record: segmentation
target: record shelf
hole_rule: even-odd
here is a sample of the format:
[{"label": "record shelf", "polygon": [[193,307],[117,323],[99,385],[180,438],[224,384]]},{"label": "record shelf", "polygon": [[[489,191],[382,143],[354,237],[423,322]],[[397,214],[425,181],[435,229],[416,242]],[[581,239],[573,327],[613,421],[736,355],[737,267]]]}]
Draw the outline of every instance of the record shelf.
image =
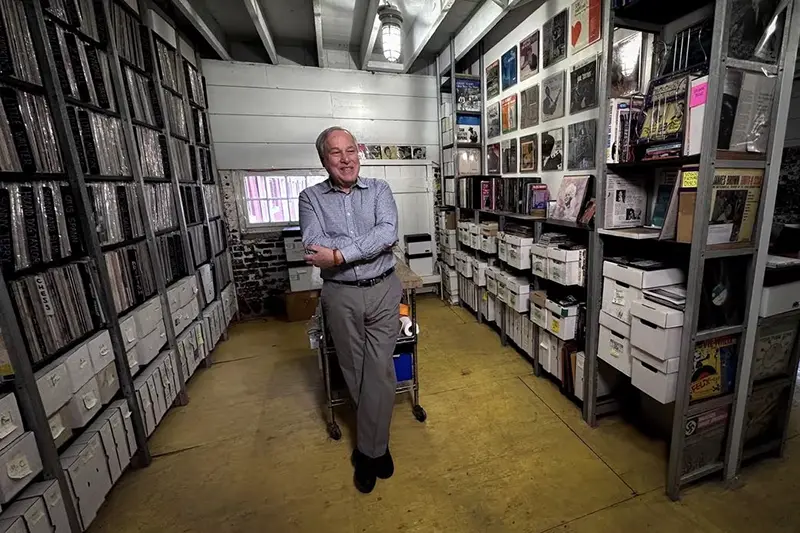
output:
[{"label": "record shelf", "polygon": [[[656,0],[635,0],[631,2],[603,2],[603,27],[628,29],[654,34],[661,42],[671,42],[674,36],[713,15],[713,33],[708,71],[708,104],[702,124],[702,143],[719,137],[721,109],[726,76],[733,71],[777,78],[769,123],[769,140],[760,158],[742,158],[723,150],[702,149],[700,156],[614,165],[599,164],[597,180],[597,198],[606,198],[607,174],[645,176],[655,168],[679,168],[688,163],[698,164],[699,177],[690,242],[684,244],[657,240],[628,242],[624,233],[604,230],[605,202],[598,202],[595,220],[599,231],[593,232],[589,273],[589,301],[602,302],[603,260],[633,243],[642,248],[646,243],[663,256],[681,256],[685,261],[687,285],[678,363],[676,398],[672,417],[666,493],[673,499],[679,499],[682,488],[692,482],[722,473],[725,480],[733,480],[739,474],[743,452],[743,429],[746,424],[746,406],[753,389],[751,376],[760,302],[796,57],[800,32],[800,17],[795,2],[786,2],[786,14],[778,23],[783,29],[777,61],[771,62],[737,58],[731,43],[733,2],[726,0],[699,2],[679,2],[679,6],[668,6]],[[745,246],[707,245],[715,169],[764,169],[764,175],[752,241]],[[701,342],[734,339],[736,372],[733,390],[706,397],[690,398],[696,347]],[[746,278],[740,286],[744,288],[737,297],[742,305],[741,320],[700,328],[710,320],[708,307],[702,304],[704,289],[709,289],[703,274],[716,264],[746,263]],[[596,394],[598,363],[598,336],[593,334],[587,347],[587,367],[591,373],[587,383],[587,422],[594,426],[599,415]],[[606,62],[601,81],[606,87],[604,94],[610,94],[611,65]],[[590,307],[588,322],[596,324],[600,317],[600,305]],[[597,131],[607,131],[608,114],[601,113]],[[605,39],[605,58],[613,53],[613,39]],[[598,161],[606,162],[605,148],[598,147]],[[713,421],[705,431],[698,431],[707,421]],[[782,447],[782,442],[776,442],[772,448]]]},{"label": "record shelf", "polygon": [[[136,451],[130,462],[142,468],[151,462],[147,440],[157,424],[144,414],[138,388],[147,391],[158,374],[163,382],[159,400],[165,409],[188,403],[185,347],[178,336],[203,338],[192,356],[210,365],[211,351],[236,311],[227,238],[199,57],[166,16],[148,0],[70,0],[66,2],[6,0],[15,22],[0,24],[7,54],[0,65],[0,89],[8,124],[0,137],[0,187],[5,193],[2,270],[0,274],[0,374],[5,392],[13,384],[25,428],[34,435],[42,467],[28,475],[58,482],[71,532],[86,530],[96,511],[78,503],[59,454],[98,431],[92,423],[113,414],[125,418],[126,450]],[[54,406],[41,394],[44,371],[48,380],[82,349],[94,359],[97,348],[110,363],[101,373],[115,371],[107,385],[118,379],[119,392],[109,392],[100,407],[95,391],[82,395],[86,419],[66,426],[69,436],[63,439],[62,412],[84,388]],[[151,317],[163,326],[153,357],[139,367],[129,326],[145,305],[159,312]],[[173,302],[175,291],[186,289],[196,309],[191,328],[179,324]],[[90,383],[103,379],[97,367]]]}]

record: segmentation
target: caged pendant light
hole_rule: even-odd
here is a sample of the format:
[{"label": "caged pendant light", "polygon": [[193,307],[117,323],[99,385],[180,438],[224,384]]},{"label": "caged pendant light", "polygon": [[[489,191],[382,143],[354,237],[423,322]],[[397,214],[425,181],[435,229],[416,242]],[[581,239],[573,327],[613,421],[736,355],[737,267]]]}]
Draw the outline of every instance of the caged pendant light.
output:
[{"label": "caged pendant light", "polygon": [[381,23],[381,39],[384,57],[391,62],[398,62],[402,51],[402,16],[399,10],[389,4],[385,4],[380,7],[378,11],[378,16]]}]

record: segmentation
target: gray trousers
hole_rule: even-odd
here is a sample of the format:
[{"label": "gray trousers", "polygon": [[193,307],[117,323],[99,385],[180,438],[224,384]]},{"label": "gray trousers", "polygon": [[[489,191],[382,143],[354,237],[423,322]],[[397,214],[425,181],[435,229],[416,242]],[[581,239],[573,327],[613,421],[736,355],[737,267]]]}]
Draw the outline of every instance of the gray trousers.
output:
[{"label": "gray trousers", "polygon": [[390,426],[395,396],[396,382],[393,359],[393,352],[400,329],[399,306],[403,290],[399,278],[393,274],[372,287],[359,287],[325,282],[322,289],[322,303],[328,328],[332,336],[341,369],[351,396],[357,407],[357,448],[368,457],[379,457],[387,452]]}]

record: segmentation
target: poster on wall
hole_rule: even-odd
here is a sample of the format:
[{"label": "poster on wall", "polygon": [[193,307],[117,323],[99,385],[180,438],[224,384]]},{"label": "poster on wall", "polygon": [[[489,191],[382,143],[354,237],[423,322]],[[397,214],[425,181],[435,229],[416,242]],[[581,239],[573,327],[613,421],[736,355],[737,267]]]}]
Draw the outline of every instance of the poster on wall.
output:
[{"label": "poster on wall", "polygon": [[565,9],[546,22],[545,23],[542,30],[542,45],[543,67],[546,68],[566,58],[567,54],[567,36],[568,10]]},{"label": "poster on wall", "polygon": [[559,171],[563,170],[563,128],[555,128],[544,132],[541,137],[541,145],[542,171]]},{"label": "poster on wall", "polygon": [[455,82],[456,100],[456,110],[467,112],[480,112],[482,104],[481,97],[481,83],[479,79],[470,79],[456,78]]},{"label": "poster on wall", "polygon": [[480,116],[457,116],[457,143],[469,143],[476,144],[480,142]]},{"label": "poster on wall", "polygon": [[497,97],[500,93],[500,85],[499,60],[496,60],[486,68],[486,96],[487,100]]},{"label": "poster on wall", "polygon": [[642,32],[637,32],[613,44],[613,52],[611,74],[611,98],[617,98],[625,97],[640,92],[641,55],[642,51]]},{"label": "poster on wall", "polygon": [[490,174],[501,174],[501,150],[500,143],[495,143],[487,146],[487,172]]},{"label": "poster on wall", "polygon": [[596,148],[596,119],[588,120],[568,125],[568,170],[588,170],[596,168],[595,160]]},{"label": "poster on wall", "polygon": [[423,160],[427,159],[427,147],[423,146],[413,146],[413,159],[418,160]]},{"label": "poster on wall", "polygon": [[502,55],[501,63],[502,65],[502,90],[505,90],[513,86],[517,83],[517,46],[515,46]]},{"label": "poster on wall", "polygon": [[487,107],[487,121],[488,125],[487,138],[492,138],[501,135],[500,101]]},{"label": "poster on wall", "polygon": [[588,109],[595,108],[598,104],[598,81],[597,77],[598,63],[599,56],[595,56],[572,67],[570,75],[570,114],[578,113]]},{"label": "poster on wall", "polygon": [[565,113],[564,107],[565,94],[564,96],[565,73],[563,70],[553,75],[546,78],[542,81],[542,102],[541,107],[542,121],[547,121],[563,117]]},{"label": "poster on wall", "polygon": [[539,85],[537,84],[526,89],[520,93],[520,130],[539,125]]},{"label": "poster on wall", "polygon": [[505,174],[517,173],[517,138],[502,141],[501,145],[502,153],[502,173]]},{"label": "poster on wall", "polygon": [[539,69],[539,60],[540,34],[538,30],[521,41],[519,46],[520,56],[520,81],[523,81],[538,73]]},{"label": "poster on wall", "polygon": [[571,4],[570,41],[570,50],[573,54],[585,48],[591,44],[598,41],[601,36],[601,0],[577,0]]},{"label": "poster on wall", "polygon": [[501,102],[501,117],[502,133],[504,134],[517,130],[517,95],[515,94],[505,98]]},{"label": "poster on wall", "polygon": [[531,135],[520,137],[520,172],[537,172],[538,154],[538,137],[536,133]]}]

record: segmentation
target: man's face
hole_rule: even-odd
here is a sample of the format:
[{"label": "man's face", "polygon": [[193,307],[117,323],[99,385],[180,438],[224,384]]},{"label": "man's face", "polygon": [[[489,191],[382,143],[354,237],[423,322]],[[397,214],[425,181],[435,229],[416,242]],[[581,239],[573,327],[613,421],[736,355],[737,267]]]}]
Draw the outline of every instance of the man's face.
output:
[{"label": "man's face", "polygon": [[334,181],[342,185],[348,186],[352,185],[357,181],[360,169],[360,164],[358,156],[358,150],[353,138],[347,132],[341,131],[335,131],[326,138],[325,147],[324,166]]}]

